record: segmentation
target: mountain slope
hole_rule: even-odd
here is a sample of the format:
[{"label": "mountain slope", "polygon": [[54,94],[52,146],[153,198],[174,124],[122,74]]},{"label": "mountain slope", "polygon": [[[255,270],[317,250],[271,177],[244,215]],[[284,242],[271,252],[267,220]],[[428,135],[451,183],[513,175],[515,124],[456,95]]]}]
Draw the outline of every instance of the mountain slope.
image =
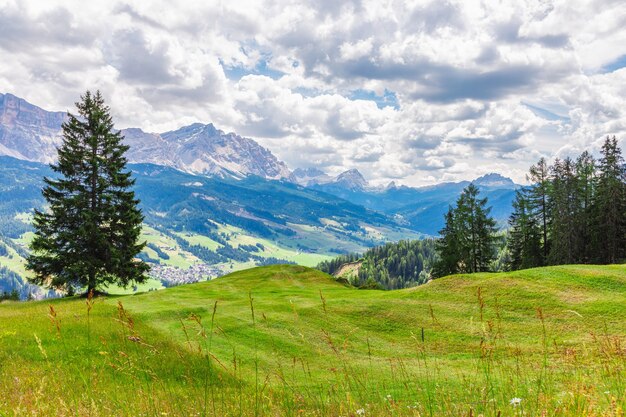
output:
[{"label": "mountain slope", "polygon": [[76,415],[134,415],[141,414],[194,415],[356,415],[397,416],[520,415],[610,415],[625,407],[623,343],[626,288],[626,266],[561,266],[508,273],[466,275],[443,278],[413,289],[386,292],[357,290],[340,285],[325,274],[298,266],[273,266],[243,271],[208,282],[127,297],[98,298],[88,314],[84,298],[49,302],[0,304],[1,337],[0,358],[11,358],[11,365],[0,370],[0,414]]},{"label": "mountain slope", "polygon": [[[254,176],[238,180],[194,175],[168,167],[150,164],[130,164],[136,180],[135,188],[145,219],[144,239],[150,243],[142,255],[143,259],[153,264],[153,276],[166,286],[218,276],[236,269],[277,262],[295,262],[311,266],[338,253],[361,252],[366,248],[390,240],[420,237],[417,233],[400,227],[391,218],[321,192],[301,187],[285,181],[270,181]],[[9,266],[12,271],[24,277],[23,260],[32,229],[30,225],[32,209],[44,207],[41,192],[44,177],[54,175],[47,165],[0,156],[0,245],[12,247],[9,256],[0,256],[0,265]],[[21,290],[24,297],[31,289],[23,285]],[[9,279],[0,273],[0,281]]]},{"label": "mountain slope", "polygon": [[438,258],[436,251],[436,243],[434,239],[423,239],[421,240],[391,242],[369,249],[362,254],[355,254],[341,255],[333,259],[321,262],[316,268],[333,276],[344,279],[354,286],[361,288],[379,288],[391,290],[406,288],[425,284],[431,280],[431,271]]},{"label": "mountain slope", "polygon": [[[392,186],[382,190],[374,190],[361,187],[343,187],[332,184],[315,184],[312,188],[329,193],[358,205],[395,217],[407,227],[425,234],[436,236],[443,226],[444,222],[444,215],[450,205],[454,205],[462,190],[469,185],[469,180],[455,183],[444,183],[431,186],[416,188],[401,186]],[[501,226],[505,226],[511,211],[511,204],[515,196],[515,190],[520,187],[511,180],[498,174],[489,174],[472,181],[480,188],[482,197],[487,197],[489,201],[488,205],[493,207],[492,214]]]},{"label": "mountain slope", "polygon": [[48,112],[14,95],[0,93],[0,155],[6,155],[21,159],[47,163],[53,161],[56,155],[56,147],[59,143],[58,136],[62,124],[66,117],[65,112]]},{"label": "mountain slope", "polygon": [[[287,166],[276,158],[271,152],[251,139],[242,137],[233,133],[226,133],[209,124],[196,123],[170,132],[160,133],[148,133],[136,128],[124,129],[125,143],[131,147],[128,154],[129,161],[136,163],[153,163],[177,168],[187,172],[209,175],[243,177],[249,175],[256,175],[268,179],[288,178],[291,174]],[[66,112],[49,112],[10,94],[0,94],[0,154],[28,161],[49,163],[56,159],[56,147],[60,144],[61,126],[66,117]]]}]

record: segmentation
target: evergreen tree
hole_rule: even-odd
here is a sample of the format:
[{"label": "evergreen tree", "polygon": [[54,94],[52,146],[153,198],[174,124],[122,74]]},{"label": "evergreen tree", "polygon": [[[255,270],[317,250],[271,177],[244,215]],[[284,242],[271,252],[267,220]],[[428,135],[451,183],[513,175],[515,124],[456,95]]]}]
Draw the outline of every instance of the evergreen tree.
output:
[{"label": "evergreen tree", "polygon": [[597,187],[593,208],[594,246],[595,259],[602,263],[616,263],[626,255],[626,171],[623,158],[615,136],[613,138],[607,137],[601,149],[602,156],[599,161]]},{"label": "evergreen tree", "polygon": [[487,198],[478,198],[479,190],[474,184],[470,184],[461,194],[454,209],[450,208],[446,216],[445,228],[440,231],[441,237],[437,244],[437,250],[440,258],[436,266],[434,274],[437,277],[460,272],[470,273],[488,271],[491,263],[496,258],[495,247],[495,234],[497,230],[495,221],[490,215],[491,208],[487,206]]},{"label": "evergreen tree", "polygon": [[551,170],[551,186],[550,191],[551,195],[551,231],[552,243],[550,247],[548,262],[553,265],[560,264],[570,264],[575,262],[576,246],[577,226],[576,222],[578,215],[579,208],[578,203],[577,187],[574,163],[569,157],[564,160],[557,159],[554,164]]},{"label": "evergreen tree", "polygon": [[85,287],[88,292],[114,283],[123,286],[144,281],[149,267],[134,257],[144,248],[145,243],[138,243],[143,217],[138,207],[139,202],[131,189],[134,182],[126,168],[127,161],[124,155],[129,147],[122,144],[123,136],[114,130],[112,119],[100,93],[92,94],[88,91],[77,104],[78,116],[70,114],[63,126],[63,141],[58,151],[58,162],[50,166],[58,174],[58,178],[45,178],[44,196],[49,206],[48,211],[36,211],[34,219],[35,237],[31,245],[32,253],[26,266],[35,273],[31,281],[36,284],[71,291],[74,286]]},{"label": "evergreen tree", "polygon": [[497,230],[495,220],[489,216],[491,209],[486,206],[488,198],[478,199],[479,190],[473,183],[463,190],[457,202],[457,206],[455,210],[455,218],[456,231],[459,241],[459,252],[462,258],[463,272],[470,273],[488,271],[490,264],[495,258],[494,236]]},{"label": "evergreen tree", "polygon": [[513,204],[513,211],[509,219],[510,230],[508,235],[507,244],[510,254],[510,269],[514,270],[530,268],[542,265],[541,231],[532,212],[526,190],[518,190]]},{"label": "evergreen tree", "polygon": [[439,232],[440,236],[436,243],[436,249],[439,258],[435,264],[433,270],[433,277],[442,277],[460,272],[461,255],[460,252],[459,237],[457,233],[455,218],[455,210],[450,206],[445,216],[445,227]]},{"label": "evergreen tree", "polygon": [[595,160],[588,151],[584,151],[576,160],[576,176],[577,214],[575,220],[575,239],[576,243],[575,252],[575,261],[579,263],[585,263],[590,261],[591,252],[592,248],[591,244],[592,238],[591,232],[592,208],[592,204],[596,186],[596,173]]},{"label": "evergreen tree", "polygon": [[541,158],[536,165],[531,167],[527,178],[532,185],[529,192],[529,199],[530,207],[540,226],[542,231],[542,264],[546,263],[550,248],[549,232],[550,220],[550,199],[549,195],[551,186],[549,168],[545,158]]}]

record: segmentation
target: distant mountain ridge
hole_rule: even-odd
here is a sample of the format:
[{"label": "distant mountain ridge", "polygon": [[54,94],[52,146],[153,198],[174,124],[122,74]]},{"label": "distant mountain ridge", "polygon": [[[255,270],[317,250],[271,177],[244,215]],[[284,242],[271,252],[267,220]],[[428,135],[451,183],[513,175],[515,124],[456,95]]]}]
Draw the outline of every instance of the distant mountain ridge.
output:
[{"label": "distant mountain ridge", "polygon": [[395,218],[400,224],[425,234],[436,236],[443,226],[445,213],[450,205],[454,204],[463,189],[473,182],[481,191],[481,196],[488,198],[488,205],[492,207],[492,214],[501,226],[505,226],[511,211],[511,207],[515,194],[515,190],[521,187],[509,178],[496,173],[490,173],[470,181],[450,182],[421,187],[398,186],[393,182],[385,187],[372,187],[366,183],[359,186],[350,187],[338,181],[310,185],[311,188],[331,194],[353,203]]},{"label": "distant mountain ridge", "polygon": [[509,178],[497,173],[489,173],[478,178],[472,181],[475,185],[480,187],[499,188],[514,188],[518,186]]},{"label": "distant mountain ridge", "polygon": [[[127,155],[130,163],[147,163],[176,169],[183,172],[211,177],[243,179],[253,175],[266,180],[280,180],[325,193],[394,218],[398,224],[418,232],[436,235],[443,224],[443,214],[470,182],[443,183],[425,187],[415,188],[391,183],[386,186],[371,186],[358,169],[350,169],[336,176],[332,176],[317,168],[296,169],[292,172],[284,162],[252,139],[219,130],[212,124],[195,123],[176,130],[160,133],[149,133],[137,128],[129,128],[121,130],[130,148]],[[56,147],[61,141],[61,125],[68,115],[64,112],[48,112],[12,94],[0,94],[0,154],[32,162],[50,163],[56,158]],[[503,226],[508,218],[515,189],[520,187],[510,179],[496,173],[490,173],[477,178],[473,181],[489,199],[495,217]]]},{"label": "distant mountain ridge", "polygon": [[[196,123],[170,132],[158,133],[148,133],[138,128],[123,129],[122,133],[130,147],[128,158],[131,163],[152,163],[171,167],[190,173],[222,177],[244,177],[248,175],[255,175],[267,179],[287,179],[292,174],[288,167],[268,150],[251,139],[217,129],[213,124]],[[66,112],[49,112],[11,94],[0,94],[0,154],[34,162],[50,163],[56,159],[56,148],[61,142],[62,123],[67,119]]]},{"label": "distant mountain ridge", "polygon": [[[355,193],[380,194],[398,192],[405,194],[411,190],[425,190],[432,187],[439,188],[446,184],[420,188],[400,186],[393,182],[386,186],[372,187],[358,169],[350,169],[334,177],[317,168],[298,168],[293,171],[270,151],[251,139],[217,129],[213,124],[195,123],[175,130],[161,133],[148,133],[139,128],[122,129],[126,144],[130,146],[127,156],[130,163],[149,163],[174,168],[185,172],[210,176],[242,178],[251,175],[272,180],[285,180],[306,187],[318,189],[344,198]],[[13,94],[0,94],[0,154],[33,162],[51,163],[56,157],[56,148],[61,142],[61,127],[68,115],[64,112],[49,112]],[[475,184],[484,188],[497,189],[516,188],[514,181],[499,174],[491,173],[474,180]],[[469,180],[458,183],[449,183],[468,185]]]},{"label": "distant mountain ridge", "polygon": [[348,190],[365,190],[370,188],[368,181],[364,177],[357,169],[350,169],[341,173],[334,177],[331,176],[319,169],[315,168],[309,168],[305,169],[297,168],[289,177],[290,181],[303,186],[308,187],[323,185],[330,187],[335,187]]}]

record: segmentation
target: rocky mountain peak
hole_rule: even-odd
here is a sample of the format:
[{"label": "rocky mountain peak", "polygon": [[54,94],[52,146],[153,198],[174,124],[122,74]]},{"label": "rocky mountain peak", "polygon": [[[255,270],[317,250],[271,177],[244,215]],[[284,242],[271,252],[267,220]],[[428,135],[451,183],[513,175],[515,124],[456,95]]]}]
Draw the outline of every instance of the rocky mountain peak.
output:
[{"label": "rocky mountain peak", "polygon": [[[211,124],[194,123],[174,131],[162,133],[148,133],[138,128],[130,128],[122,130],[126,144],[130,146],[128,156],[129,162],[163,165],[194,173],[210,175],[241,177],[249,175],[255,175],[268,179],[288,178],[291,174],[287,166],[268,150],[251,139],[242,137],[234,133],[225,133]],[[0,155],[6,155],[20,159],[46,163],[53,162],[57,157],[56,147],[61,143],[61,127],[68,114],[64,112],[49,112],[29,103],[25,100],[10,94],[0,94]]]},{"label": "rocky mountain peak", "polygon": [[321,170],[314,167],[308,168],[298,168],[293,171],[289,178],[289,181],[304,186],[309,186],[319,184],[324,184],[329,182],[334,179]]},{"label": "rocky mountain peak", "polygon": [[361,173],[356,169],[351,169],[340,174],[336,177],[334,182],[338,185],[351,190],[363,190],[368,187],[368,183]]},{"label": "rocky mountain peak", "polygon": [[515,187],[515,183],[509,178],[496,173],[489,173],[478,178],[472,181],[475,185],[484,187],[499,188],[508,188]]},{"label": "rocky mountain peak", "polygon": [[268,150],[251,139],[242,137],[234,133],[225,133],[217,128],[212,124],[204,124],[196,123],[170,132],[163,133],[161,137],[175,149],[175,153],[187,171],[220,176],[232,176],[239,177],[249,175],[255,175],[270,179],[290,178],[291,173],[287,166]]},{"label": "rocky mountain peak", "polygon": [[56,148],[60,142],[60,129],[67,116],[65,112],[48,112],[29,103],[25,100],[10,94],[0,94],[0,155],[6,155],[26,160],[48,163],[52,162],[56,156]]}]

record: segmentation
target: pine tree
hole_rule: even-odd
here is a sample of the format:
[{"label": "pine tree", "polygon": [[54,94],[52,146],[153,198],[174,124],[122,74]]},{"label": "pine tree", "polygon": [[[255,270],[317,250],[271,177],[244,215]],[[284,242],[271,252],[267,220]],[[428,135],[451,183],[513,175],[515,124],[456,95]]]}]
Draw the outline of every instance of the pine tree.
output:
[{"label": "pine tree", "polygon": [[595,160],[588,151],[584,151],[576,160],[576,176],[577,214],[575,220],[575,226],[576,232],[575,239],[576,243],[575,252],[575,261],[578,263],[585,263],[590,261],[591,251],[592,231],[591,227],[592,213],[592,204],[596,186],[596,173]]},{"label": "pine tree", "polygon": [[455,211],[457,239],[464,272],[470,273],[488,271],[490,264],[495,257],[494,236],[497,230],[495,220],[489,216],[491,209],[487,207],[487,198],[479,199],[479,190],[473,183],[463,190],[457,202]]},{"label": "pine tree", "polygon": [[551,205],[551,231],[552,243],[550,247],[548,262],[553,265],[564,264],[570,264],[575,262],[577,227],[576,221],[579,209],[578,204],[577,185],[576,180],[574,163],[569,157],[563,160],[557,159],[552,168],[550,195]]},{"label": "pine tree", "polygon": [[461,255],[459,249],[459,237],[457,233],[455,221],[455,210],[450,206],[445,216],[445,227],[439,232],[441,237],[436,241],[436,249],[439,259],[434,265],[432,273],[434,277],[442,277],[460,272],[459,265],[461,261]]},{"label": "pine tree", "polygon": [[540,266],[542,262],[541,233],[535,217],[532,213],[526,190],[518,190],[513,204],[513,211],[509,219],[510,228],[507,241],[507,245],[510,252],[510,269],[514,270],[530,268]]},{"label": "pine tree", "polygon": [[626,171],[623,158],[615,136],[613,138],[607,137],[601,149],[602,156],[599,161],[597,187],[593,210],[594,214],[593,224],[594,228],[594,247],[595,259],[602,263],[615,263],[622,259],[626,254]]},{"label": "pine tree", "polygon": [[549,230],[551,220],[550,213],[550,199],[549,195],[551,186],[549,168],[545,158],[541,158],[536,165],[531,167],[527,178],[532,185],[530,189],[529,196],[530,207],[537,219],[538,224],[541,226],[542,234],[542,264],[546,263],[550,249]]},{"label": "pine tree", "polygon": [[43,195],[50,207],[45,211],[36,211],[34,219],[35,237],[31,245],[32,253],[26,266],[35,273],[30,282],[48,287],[71,290],[75,287],[85,287],[87,292],[100,289],[112,283],[124,286],[145,281],[149,267],[134,257],[143,249],[145,243],[138,243],[143,217],[138,207],[139,202],[131,189],[134,183],[130,172],[125,169],[127,161],[124,155],[129,147],[122,144],[123,136],[115,131],[112,119],[100,93],[92,94],[88,91],[77,104],[78,116],[70,114],[63,126],[63,141],[58,151],[58,162],[50,166],[58,174],[56,178],[44,178]]},{"label": "pine tree", "polygon": [[454,209],[451,206],[445,218],[445,227],[440,232],[441,237],[437,243],[437,251],[439,255],[439,260],[434,268],[433,275],[438,277],[461,272],[468,273],[488,271],[491,263],[496,258],[495,247],[495,234],[497,230],[495,221],[490,215],[491,208],[487,206],[487,198],[478,198],[479,190],[473,183],[463,190]]}]

